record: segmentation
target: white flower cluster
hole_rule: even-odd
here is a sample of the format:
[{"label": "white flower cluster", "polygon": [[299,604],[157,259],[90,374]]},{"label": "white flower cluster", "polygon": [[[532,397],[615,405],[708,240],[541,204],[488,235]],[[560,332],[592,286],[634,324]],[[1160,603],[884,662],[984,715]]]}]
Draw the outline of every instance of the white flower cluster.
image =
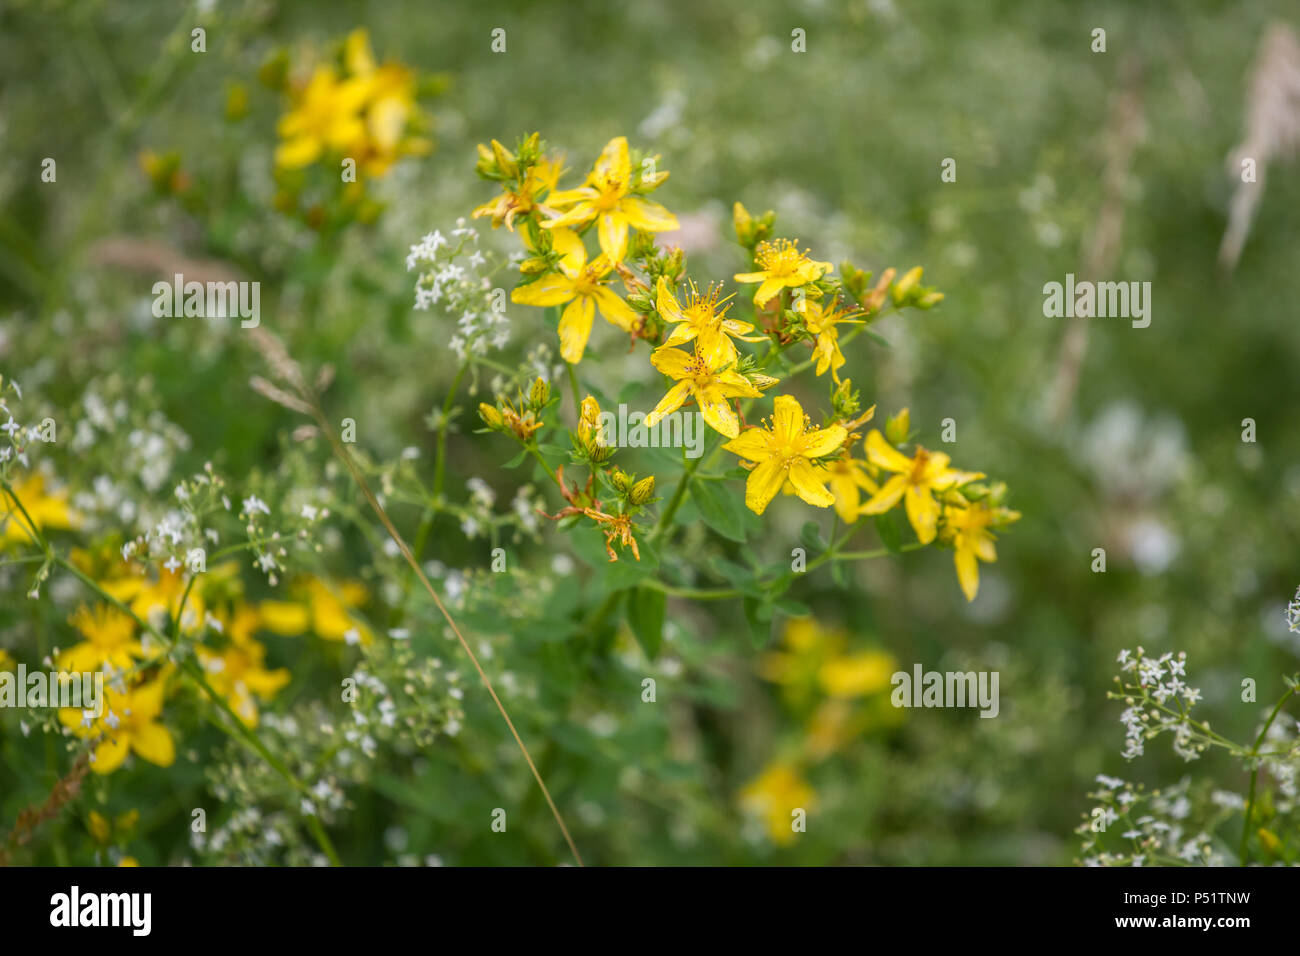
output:
[{"label": "white flower cluster", "polygon": [[1135,653],[1123,648],[1117,658],[1123,672],[1136,675],[1136,684],[1125,684],[1142,695],[1142,700],[1130,703],[1119,718],[1126,730],[1125,758],[1132,759],[1143,754],[1145,740],[1163,731],[1171,731],[1174,735],[1173,749],[1186,760],[1195,760],[1206,745],[1195,738],[1188,716],[1191,706],[1202,698],[1199,689],[1191,687],[1184,681],[1186,654],[1167,652],[1158,658],[1148,658],[1143,648],[1138,647]]},{"label": "white flower cluster", "polygon": [[481,271],[489,262],[478,247],[478,232],[461,218],[448,237],[436,230],[424,236],[417,245],[412,245],[406,261],[408,271],[421,270],[415,285],[415,309],[425,311],[436,305],[457,319],[457,331],[447,343],[462,362],[469,356],[483,356],[490,350],[503,348],[509,340],[509,320],[505,312],[505,290],[493,287],[490,277]]},{"label": "white flower cluster", "polygon": [[1288,606],[1286,613],[1286,619],[1289,630],[1293,633],[1300,633],[1300,588],[1297,588],[1295,596]]},{"label": "white flower cluster", "polygon": [[[1190,795],[1191,782],[1187,778],[1174,786],[1150,793],[1143,792],[1140,787],[1115,777],[1099,774],[1096,779],[1100,789],[1088,795],[1100,803],[1080,830],[1090,836],[1084,847],[1085,855],[1082,861],[1087,866],[1108,866],[1125,865],[1140,867],[1150,861],[1162,866],[1173,860],[1212,866],[1226,866],[1231,862],[1225,853],[1216,846],[1210,834],[1192,821],[1193,801]],[[1101,852],[1094,834],[1112,830],[1120,821],[1125,828],[1119,835],[1123,840],[1131,841],[1131,852]]]},{"label": "white flower cluster", "polygon": [[518,488],[510,504],[512,515],[496,516],[492,510],[496,502],[496,493],[482,478],[472,477],[465,482],[470,495],[469,503],[461,514],[461,531],[469,539],[488,535],[492,530],[512,526],[518,529],[515,539],[522,533],[534,536],[539,532],[540,521],[537,509],[545,503],[537,494],[532,485],[524,485]]}]

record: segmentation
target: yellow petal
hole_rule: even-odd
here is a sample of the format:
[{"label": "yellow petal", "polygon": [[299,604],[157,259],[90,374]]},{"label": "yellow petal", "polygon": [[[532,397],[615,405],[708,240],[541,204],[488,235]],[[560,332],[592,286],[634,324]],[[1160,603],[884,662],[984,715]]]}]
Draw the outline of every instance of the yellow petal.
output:
[{"label": "yellow petal", "polygon": [[729,438],[736,439],[739,433],[739,421],[721,389],[716,386],[708,386],[696,392],[696,398],[705,422],[717,431]]},{"label": "yellow petal", "polygon": [[824,471],[819,472],[806,459],[798,458],[789,462],[788,479],[801,499],[810,504],[820,507],[828,507],[835,503],[834,497],[823,484]]},{"label": "yellow petal", "polygon": [[741,433],[735,438],[723,445],[724,450],[731,451],[745,460],[759,462],[766,458],[769,452],[771,442],[770,433],[761,428],[752,426]]},{"label": "yellow petal", "polygon": [[586,264],[587,256],[585,247],[577,233],[571,229],[565,228],[554,228],[552,232],[553,249],[562,255],[561,268],[571,277],[576,276]]},{"label": "yellow petal", "polygon": [[936,535],[940,506],[929,489],[913,486],[908,487],[905,496],[905,507],[908,518],[922,545],[932,543]]},{"label": "yellow petal", "polygon": [[573,299],[576,295],[573,280],[562,274],[551,273],[532,283],[516,287],[511,294],[512,301],[521,304],[543,307],[563,304]]},{"label": "yellow petal", "polygon": [[651,364],[659,371],[675,379],[681,379],[690,375],[694,362],[694,358],[691,354],[679,349],[659,349],[651,354]]},{"label": "yellow petal", "polygon": [[785,283],[780,280],[769,278],[765,278],[755,293],[754,304],[760,308],[764,306],[785,287]]},{"label": "yellow petal", "polygon": [[802,436],[803,448],[803,454],[809,458],[816,458],[831,454],[842,445],[847,437],[847,430],[841,425],[832,425],[828,427],[811,429]]},{"label": "yellow petal", "polygon": [[622,329],[630,332],[639,320],[638,314],[619,296],[608,287],[602,286],[595,291],[594,298],[601,314],[605,319]]},{"label": "yellow petal", "polygon": [[258,607],[263,625],[272,632],[284,636],[296,636],[305,633],[308,628],[309,620],[307,608],[302,604],[280,601],[268,600],[260,603]]},{"label": "yellow petal", "polygon": [[162,724],[155,722],[148,722],[136,728],[130,735],[131,749],[142,758],[153,764],[164,767],[172,766],[175,759],[175,748],[173,739],[170,733]]},{"label": "yellow petal", "polygon": [[677,230],[680,226],[675,216],[659,203],[634,197],[627,197],[619,205],[631,227],[650,232]]},{"label": "yellow petal", "polygon": [[616,212],[605,212],[599,217],[598,232],[599,244],[604,254],[614,263],[621,263],[626,253],[628,236],[628,222],[622,215]]},{"label": "yellow petal", "polygon": [[690,394],[691,383],[683,381],[673,385],[649,415],[647,415],[643,423],[647,428],[655,426],[665,416],[679,409]]},{"label": "yellow petal", "polygon": [[97,774],[109,774],[118,768],[126,758],[129,748],[129,742],[125,734],[119,734],[115,738],[103,741],[95,749],[91,769]]},{"label": "yellow petal", "polygon": [[978,592],[979,580],[978,564],[975,556],[971,551],[964,549],[958,549],[954,554],[954,561],[959,583],[968,602],[973,601]]},{"label": "yellow petal", "polygon": [[591,298],[586,296],[578,296],[571,301],[564,311],[559,326],[559,333],[561,344],[561,354],[565,361],[575,365],[581,361],[592,327],[594,316],[594,304]]},{"label": "yellow petal", "polygon": [[874,464],[893,472],[902,473],[909,473],[913,467],[913,460],[905,456],[888,444],[882,434],[877,430],[873,429],[867,436],[866,445],[866,456]]},{"label": "yellow petal", "polygon": [[896,475],[889,480],[877,493],[862,506],[861,513],[865,515],[883,514],[893,508],[903,496],[909,485],[905,475]]},{"label": "yellow petal", "polygon": [[805,414],[799,402],[791,395],[781,395],[776,397],[774,404],[774,412],[772,420],[772,432],[777,442],[784,444],[793,444],[803,430],[805,422]]},{"label": "yellow petal", "polygon": [[275,151],[274,161],[276,166],[282,169],[297,169],[302,168],[316,161],[323,151],[324,145],[319,138],[312,136],[303,136],[288,141],[278,146]]},{"label": "yellow petal", "polygon": [[746,506],[757,515],[763,514],[767,506],[779,491],[786,480],[785,470],[776,459],[769,459],[762,462],[750,472],[746,484]]}]

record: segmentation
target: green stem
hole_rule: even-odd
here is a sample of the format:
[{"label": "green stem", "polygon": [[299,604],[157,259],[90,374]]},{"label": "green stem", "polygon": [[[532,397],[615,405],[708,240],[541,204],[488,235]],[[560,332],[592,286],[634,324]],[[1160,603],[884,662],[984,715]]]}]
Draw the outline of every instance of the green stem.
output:
[{"label": "green stem", "polygon": [[581,417],[581,404],[580,389],[574,365],[570,363],[566,363],[568,378],[574,406],[574,410],[575,420]]},{"label": "green stem", "polygon": [[461,365],[454,379],[450,390],[444,402],[442,409],[442,417],[439,424],[433,492],[433,496],[436,500],[441,497],[444,484],[445,472],[446,442],[450,424],[450,414],[452,406],[460,385],[469,366],[468,359]]},{"label": "green stem", "polygon": [[1243,866],[1247,863],[1248,840],[1255,803],[1259,769],[1258,759],[1259,751],[1267,733],[1287,700],[1296,693],[1296,687],[1290,687],[1276,704],[1252,746],[1249,756],[1255,762],[1251,772],[1248,799],[1245,807],[1240,849],[1240,862]]}]

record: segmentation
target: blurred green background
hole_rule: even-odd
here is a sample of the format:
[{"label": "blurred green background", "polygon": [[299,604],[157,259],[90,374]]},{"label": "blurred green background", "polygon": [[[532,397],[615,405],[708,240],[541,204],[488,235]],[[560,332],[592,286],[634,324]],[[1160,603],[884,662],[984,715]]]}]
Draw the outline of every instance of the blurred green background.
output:
[{"label": "blurred green background", "polygon": [[[845,373],[884,416],[907,405],[920,441],[1007,482],[1022,520],[1003,537],[973,605],[961,599],[949,555],[933,551],[851,567],[852,588],[813,574],[791,593],[858,648],[883,648],[907,668],[1000,670],[1001,717],[982,721],[972,711],[910,711],[807,773],[823,811],[796,847],[771,846],[742,825],[739,793],[777,755],[799,747],[796,722],[757,671],[759,655],[735,630],[735,609],[669,603],[678,666],[660,680],[662,708],[652,716],[612,703],[636,694],[640,664],[572,675],[544,649],[503,633],[493,646],[540,692],[522,720],[526,738],[546,740],[544,768],[589,863],[738,862],[992,864],[1072,862],[1088,789],[1099,772],[1165,785],[1190,772],[1241,792],[1242,776],[1210,754],[1189,769],[1160,741],[1135,765],[1124,764],[1118,702],[1106,700],[1120,647],[1187,651],[1202,715],[1227,736],[1248,737],[1298,661],[1300,635],[1287,632],[1283,610],[1300,580],[1299,170],[1275,160],[1239,263],[1230,274],[1217,261],[1235,185],[1225,160],[1247,132],[1250,67],[1270,22],[1300,26],[1294,2],[1076,3],[855,2],[275,4],[43,3],[7,0],[0,16],[0,368],[54,408],[73,406],[91,383],[147,381],[159,408],[191,437],[178,474],[212,460],[236,478],[275,470],[297,419],[247,388],[262,364],[234,327],[151,320],[146,275],[103,260],[105,239],[133,236],[194,260],[220,260],[263,282],[263,320],[305,363],[338,365],[329,407],[368,424],[361,445],[377,460],[434,443],[423,417],[443,401],[456,364],[443,345],[455,320],[414,313],[406,247],[488,199],[494,187],[473,177],[474,144],[540,130],[579,176],[609,138],[623,134],[672,173],[655,197],[680,216],[693,277],[726,280],[747,265],[730,237],[731,202],[777,211],[778,227],[825,259],[876,269],[922,265],[944,304],[880,323],[891,349],[855,341]],[[386,207],[375,222],[322,237],[272,210],[276,101],[256,73],[278,51],[323,50],[363,25],[377,54],[450,79],[429,102],[436,152],[405,161],[374,187]],[[397,845],[460,863],[547,862],[559,838],[494,713],[470,687],[464,746],[393,764],[363,792],[339,848],[353,862],[390,860]],[[1090,240],[1107,214],[1123,216],[1117,240],[1099,254],[1105,279],[1151,282],[1152,323],[1044,318],[1042,285],[1088,272]],[[454,434],[451,484],[481,475],[504,496],[525,475],[503,472],[500,440]],[[159,194],[139,166],[142,151],[175,152],[202,195],[201,209]],[[643,359],[609,347],[581,373],[609,395],[637,376],[657,390]],[[495,786],[519,797],[530,848],[480,835]],[[757,546],[769,558],[787,553],[810,509],[775,509]],[[450,568],[482,561],[482,548],[442,524],[429,553]],[[175,859],[186,840],[180,803],[157,821],[150,863]],[[49,786],[14,768],[0,774],[6,819]],[[1055,410],[1068,329],[1088,325],[1076,387]],[[516,351],[555,340],[535,309],[513,308]],[[148,767],[113,806],[169,803]],[[524,562],[543,571],[564,542],[548,530]],[[225,118],[232,85],[247,87],[253,106],[238,122]],[[14,643],[34,625],[17,605],[5,611]],[[206,26],[207,53],[188,52],[190,26]],[[1241,678],[1258,681],[1260,703],[1240,702]],[[57,157],[58,183],[40,182],[42,158]],[[957,421],[957,443],[939,445],[942,419]],[[1106,549],[1107,572],[1092,573],[1093,548]],[[506,29],[506,52],[490,52],[494,28]],[[466,616],[489,629],[499,606]],[[940,181],[943,159],[956,159],[956,182]],[[1258,442],[1242,442],[1242,419],[1255,420]],[[791,52],[793,29],[806,30],[806,53]],[[1106,29],[1106,53],[1091,51],[1093,29]],[[370,557],[339,555],[342,570]]]}]

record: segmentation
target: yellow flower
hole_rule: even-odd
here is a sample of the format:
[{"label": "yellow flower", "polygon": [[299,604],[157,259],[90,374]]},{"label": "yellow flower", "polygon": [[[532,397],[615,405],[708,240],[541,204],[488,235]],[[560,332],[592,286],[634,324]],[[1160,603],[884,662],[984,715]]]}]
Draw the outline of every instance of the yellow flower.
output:
[{"label": "yellow flower", "polygon": [[433,146],[427,139],[405,136],[407,127],[416,114],[416,77],[411,69],[394,62],[376,67],[366,29],[359,28],[350,34],[345,42],[344,63],[351,76],[365,84],[365,138],[359,156],[352,156],[367,175],[382,176],[400,156],[426,154]]},{"label": "yellow flower", "polygon": [[264,665],[266,649],[260,642],[246,638],[239,643],[230,643],[220,654],[198,646],[196,653],[214,690],[227,700],[232,709],[247,726],[256,728],[258,721],[258,710],[255,697],[268,701],[290,681],[290,673],[285,667],[267,671]]},{"label": "yellow flower", "polygon": [[158,766],[168,767],[175,761],[175,745],[171,734],[158,719],[161,712],[165,685],[163,677],[121,693],[105,686],[106,705],[102,716],[87,723],[82,710],[74,708],[60,709],[60,721],[77,736],[84,739],[101,737],[91,757],[91,769],[98,774],[109,774],[121,766],[129,751]]},{"label": "yellow flower", "polygon": [[133,661],[143,655],[143,647],[134,637],[135,623],[131,617],[110,604],[99,604],[92,610],[84,606],[78,608],[69,621],[85,639],[60,655],[58,665],[60,670],[75,672],[96,671],[109,663],[115,670],[127,670],[133,665]]},{"label": "yellow flower", "polygon": [[179,624],[181,631],[191,630],[201,625],[205,619],[205,603],[197,589],[191,589],[186,597],[187,582],[180,567],[170,571],[164,567],[159,570],[158,581],[150,582],[144,575],[132,576],[101,582],[101,587],[111,596],[128,605],[134,614],[160,628],[169,619],[175,618],[181,610],[181,600],[185,600],[184,611],[180,615]]},{"label": "yellow flower", "polygon": [[940,452],[931,452],[919,446],[911,459],[889,445],[879,431],[874,429],[867,435],[866,450],[868,459],[877,466],[895,473],[861,509],[862,514],[881,514],[895,506],[903,498],[908,518],[922,545],[935,540],[940,507],[934,496],[934,491],[942,491],[983,477],[983,473],[969,473],[951,469],[949,456]]},{"label": "yellow flower", "polygon": [[879,490],[874,478],[874,467],[864,460],[853,458],[850,451],[843,456],[826,463],[828,486],[835,500],[835,508],[841,520],[847,524],[855,522],[861,513],[861,492],[873,495]]},{"label": "yellow flower", "polygon": [[964,507],[951,504],[946,505],[943,512],[946,538],[954,545],[954,561],[959,583],[968,601],[973,601],[977,594],[979,585],[978,562],[992,563],[996,561],[995,539],[989,528],[1004,525],[1019,519],[1020,513],[1002,508],[992,508],[982,502],[974,502]]},{"label": "yellow flower", "polygon": [[100,845],[107,845],[111,838],[111,825],[107,819],[97,811],[92,810],[89,815],[88,828],[93,840]]},{"label": "yellow flower", "polygon": [[668,349],[697,339],[697,348],[704,354],[718,353],[728,362],[734,362],[738,355],[731,336],[747,341],[761,341],[764,336],[745,336],[755,328],[749,323],[726,318],[727,305],[718,301],[718,293],[715,289],[702,296],[692,282],[690,294],[684,306],[679,303],[666,277],[660,276],[658,282],[656,308],[663,318],[675,327],[661,348]]},{"label": "yellow flower", "polygon": [[[503,224],[513,232],[513,221],[516,216],[525,216],[540,206],[543,198],[555,190],[559,178],[563,171],[561,161],[542,158],[529,168],[522,183],[515,189],[504,187],[501,195],[475,208],[472,213],[473,218],[491,216],[493,229]],[[501,147],[494,139],[493,147]]]},{"label": "yellow flower", "polygon": [[354,581],[328,582],[316,577],[310,577],[296,585],[294,601],[264,601],[259,603],[257,612],[265,629],[283,636],[297,636],[309,631],[324,639],[334,641],[347,641],[349,632],[355,631],[360,644],[367,645],[373,640],[372,632],[353,610],[368,601],[368,592],[364,586]]},{"label": "yellow flower", "polygon": [[743,789],[741,795],[742,805],[749,811],[760,815],[772,840],[780,846],[789,846],[796,838],[794,810],[808,811],[816,805],[816,794],[794,765],[781,761],[774,761]]},{"label": "yellow flower", "polygon": [[37,532],[52,529],[67,530],[80,526],[80,517],[68,505],[68,495],[66,490],[46,494],[44,476],[30,473],[25,479],[13,483],[13,491],[27,513],[26,517],[12,502],[8,494],[0,491],[0,550],[9,542],[28,542],[32,540],[28,530],[28,517],[35,524]]},{"label": "yellow flower", "polygon": [[7,651],[0,649],[0,672],[13,672],[16,666],[15,660]]},{"label": "yellow flower", "polygon": [[[588,177],[584,186],[551,195],[547,204],[558,207],[572,205],[571,209],[543,223],[545,228],[580,227],[596,219],[600,248],[611,263],[620,263],[626,255],[629,226],[649,233],[680,229],[677,219],[661,204],[630,195],[632,174],[626,137],[617,137],[609,141]],[[659,182],[668,174],[659,174]]]},{"label": "yellow flower", "polygon": [[327,151],[335,155],[355,156],[363,151],[367,132],[362,112],[369,90],[368,82],[359,78],[344,79],[330,66],[319,66],[314,72],[307,85],[294,95],[293,108],[279,120],[277,131],[283,141],[275,150],[275,165],[282,169],[299,169],[314,163]]},{"label": "yellow flower", "polygon": [[855,698],[877,693],[890,687],[891,678],[896,669],[896,661],[890,654],[880,651],[867,651],[860,654],[837,656],[823,663],[818,671],[818,681],[827,695],[837,698]]},{"label": "yellow flower", "polygon": [[545,307],[568,303],[561,317],[559,328],[562,357],[572,365],[581,361],[591,330],[597,307],[606,320],[627,332],[631,332],[639,317],[619,296],[604,284],[614,265],[604,253],[588,264],[586,251],[579,237],[572,230],[558,229],[553,234],[554,248],[561,253],[560,271],[546,275],[533,283],[517,287],[511,295],[515,303]]},{"label": "yellow flower", "polygon": [[125,856],[118,862],[118,867],[127,867],[125,868],[140,867],[138,862],[133,856]]},{"label": "yellow flower", "polygon": [[746,485],[746,505],[755,513],[761,515],[772,499],[788,481],[803,501],[819,507],[829,507],[836,499],[823,483],[827,476],[812,461],[827,456],[841,447],[847,436],[846,428],[837,424],[822,428],[812,428],[798,401],[790,395],[777,396],[770,428],[752,427],[722,447],[753,463]]},{"label": "yellow flower", "polygon": [[830,369],[835,381],[839,383],[838,369],[846,363],[839,346],[837,324],[859,324],[861,320],[856,320],[851,317],[861,314],[850,308],[839,308],[839,300],[827,306],[813,300],[805,300],[802,304],[801,313],[808,331],[816,336],[813,354],[816,361],[815,375],[820,376]]},{"label": "yellow flower", "polygon": [[746,283],[760,283],[754,298],[755,305],[761,308],[784,288],[797,288],[817,280],[833,268],[832,263],[810,260],[806,253],[801,253],[794,241],[783,239],[762,241],[756,246],[755,256],[759,271],[734,275],[735,281]]},{"label": "yellow flower", "polygon": [[739,434],[739,421],[728,400],[735,397],[760,397],[760,391],[732,367],[734,363],[717,352],[710,354],[702,353],[698,343],[693,354],[675,348],[654,351],[651,356],[652,366],[677,381],[643,422],[646,427],[654,427],[662,418],[678,409],[690,398],[694,398],[706,423],[722,434],[733,439]]},{"label": "yellow flower", "polygon": [[305,86],[292,92],[291,108],[280,120],[276,130],[283,141],[275,151],[276,167],[288,170],[299,169],[318,161],[325,153],[354,159],[362,173],[381,177],[401,155],[428,153],[433,145],[426,139],[407,136],[407,129],[417,114],[415,72],[395,62],[376,66],[365,29],[357,29],[344,40],[344,76],[331,66],[318,66]]}]

